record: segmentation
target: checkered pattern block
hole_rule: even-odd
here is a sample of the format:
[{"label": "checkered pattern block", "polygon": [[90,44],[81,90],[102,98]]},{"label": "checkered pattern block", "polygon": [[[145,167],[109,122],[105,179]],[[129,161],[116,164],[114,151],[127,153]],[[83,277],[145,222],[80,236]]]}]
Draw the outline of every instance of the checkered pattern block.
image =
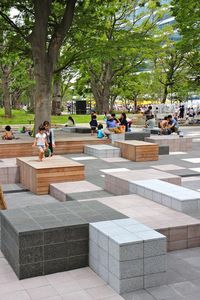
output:
[{"label": "checkered pattern block", "polygon": [[155,179],[148,180],[138,181],[132,182],[132,192],[158,203],[176,210],[184,212],[188,212],[197,210],[200,206],[200,193],[190,189],[180,186],[159,180]]},{"label": "checkered pattern block", "polygon": [[84,148],[84,153],[95,156],[96,157],[104,158],[113,157],[119,157],[120,155],[120,150],[119,148],[108,145],[85,145]]},{"label": "checkered pattern block", "polygon": [[133,291],[139,289],[160,285],[164,283],[166,268],[166,237],[150,228],[130,218],[126,219],[98,222],[89,224],[89,266],[115,290],[120,294]]}]

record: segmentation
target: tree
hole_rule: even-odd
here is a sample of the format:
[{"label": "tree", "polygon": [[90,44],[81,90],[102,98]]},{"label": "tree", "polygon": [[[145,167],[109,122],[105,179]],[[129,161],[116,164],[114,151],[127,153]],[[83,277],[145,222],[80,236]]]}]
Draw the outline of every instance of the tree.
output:
[{"label": "tree", "polygon": [[[88,8],[84,20],[85,27],[81,27],[82,41],[81,47],[87,50],[83,70],[83,74],[87,71],[90,78],[90,84],[96,103],[96,108],[98,112],[109,111],[110,102],[112,95],[112,87],[117,85],[118,77],[123,78],[126,74],[130,74],[139,70],[139,66],[149,57],[149,53],[153,47],[153,39],[152,32],[161,15],[158,7],[156,7],[155,1],[147,1],[146,11],[137,14],[136,10],[136,6],[142,3],[142,1],[116,0],[118,1],[106,1],[99,3],[97,7],[92,6]],[[94,34],[95,31],[98,38]]]},{"label": "tree", "polygon": [[[31,1],[25,0],[17,1],[4,1],[2,0],[0,4],[0,15],[16,32],[16,33],[21,36],[30,48],[34,67],[35,89],[35,128],[38,128],[42,121],[46,120],[50,120],[51,112],[51,89],[53,73],[56,68],[57,61],[61,47],[71,27],[74,15],[75,7],[77,0],[56,1],[50,0],[35,0]],[[15,8],[18,12],[14,18],[11,17],[11,9]]]},{"label": "tree", "polygon": [[187,63],[188,73],[190,76],[192,83],[194,89],[198,89],[200,85],[200,77],[199,73],[200,65],[200,23],[199,19],[200,13],[200,9],[199,0],[190,0],[186,1],[182,0],[172,0],[172,11],[177,23],[178,29],[181,35],[181,39],[178,46],[188,52],[187,59]]}]

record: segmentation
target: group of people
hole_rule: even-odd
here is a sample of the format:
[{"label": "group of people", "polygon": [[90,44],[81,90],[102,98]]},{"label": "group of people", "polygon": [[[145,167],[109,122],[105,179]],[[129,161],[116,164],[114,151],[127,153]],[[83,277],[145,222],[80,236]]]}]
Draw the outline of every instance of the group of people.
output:
[{"label": "group of people", "polygon": [[97,122],[97,116],[95,112],[94,111],[91,115],[91,120],[89,123],[91,130],[91,135],[93,135],[96,133],[97,133],[97,137],[101,138],[104,136],[109,137],[111,133],[115,132],[116,133],[123,132],[127,132],[131,126],[132,122],[131,120],[127,120],[126,113],[121,113],[119,120],[114,113],[110,114],[105,114],[105,117],[106,127],[103,131],[103,125],[100,121],[100,123]]},{"label": "group of people", "polygon": [[161,120],[158,124],[158,126],[161,130],[161,134],[163,134],[168,135],[172,133],[177,133],[178,135],[179,129],[178,119],[176,115],[175,116],[169,115],[167,116],[165,116],[163,120]]}]

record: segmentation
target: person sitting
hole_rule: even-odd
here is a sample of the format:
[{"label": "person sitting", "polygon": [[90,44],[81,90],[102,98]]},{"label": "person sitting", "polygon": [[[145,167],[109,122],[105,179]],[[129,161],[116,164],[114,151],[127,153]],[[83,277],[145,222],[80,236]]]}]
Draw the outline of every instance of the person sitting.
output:
[{"label": "person sitting", "polygon": [[67,124],[66,122],[65,127],[71,127],[75,126],[75,122],[73,118],[70,116],[68,118]]},{"label": "person sitting", "polygon": [[103,128],[103,124],[101,123],[99,123],[97,127],[97,138],[103,138],[104,136]]},{"label": "person sitting", "polygon": [[169,119],[168,116],[165,116],[163,120],[159,122],[158,126],[161,130],[161,134],[167,135],[171,134],[172,131],[171,131],[169,123]]},{"label": "person sitting", "polygon": [[172,132],[178,133],[179,127],[178,121],[176,117],[173,118],[172,115],[168,115],[168,120],[169,128],[170,128]]},{"label": "person sitting", "polygon": [[156,123],[154,115],[152,115],[146,122],[145,127],[148,128],[154,128],[155,127],[155,123]]},{"label": "person sitting", "polygon": [[116,124],[120,124],[118,123],[120,122],[118,118],[117,118],[115,113],[112,113],[111,115],[114,120],[115,120]]},{"label": "person sitting", "polygon": [[121,115],[119,119],[120,123],[120,126],[124,126],[125,128],[126,133],[128,130],[128,123],[126,117],[126,113],[121,113]]},{"label": "person sitting", "polygon": [[12,132],[10,124],[9,126],[8,124],[5,128],[5,132],[3,133],[2,138],[4,140],[11,140],[15,137],[14,136]]},{"label": "person sitting", "polygon": [[153,113],[152,112],[152,106],[151,105],[147,107],[149,108],[146,110],[145,109],[144,116],[146,116],[146,122],[149,118],[150,120],[150,116],[151,117]]},{"label": "person sitting", "polygon": [[112,114],[107,114],[106,126],[106,130],[105,128],[104,133],[107,137],[108,139],[111,133],[112,131],[113,133],[117,126],[116,120],[115,122],[114,118],[110,115]]}]

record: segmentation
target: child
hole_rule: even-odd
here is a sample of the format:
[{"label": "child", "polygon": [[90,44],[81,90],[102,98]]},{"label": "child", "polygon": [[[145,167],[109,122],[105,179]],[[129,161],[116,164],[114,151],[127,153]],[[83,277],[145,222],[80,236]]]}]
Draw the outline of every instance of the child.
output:
[{"label": "child", "polygon": [[91,130],[91,135],[95,135],[93,134],[96,133],[96,129],[98,125],[96,118],[96,115],[92,115],[92,118],[89,124],[90,124]]},{"label": "child", "polygon": [[44,152],[47,147],[48,149],[48,145],[45,132],[45,127],[42,125],[40,125],[39,128],[39,130],[37,134],[36,135],[35,140],[33,146],[37,146],[39,150],[39,159],[41,162],[44,158]]},{"label": "child", "polygon": [[2,139],[7,140],[11,140],[15,137],[14,136],[12,132],[11,128],[8,124],[5,128],[5,131],[2,137]]},{"label": "child", "polygon": [[104,136],[103,129],[103,125],[100,123],[99,122],[97,129],[97,138],[103,138]]},{"label": "child", "polygon": [[51,155],[49,156],[53,156],[53,148],[55,148],[55,144],[54,133],[53,129],[50,128],[50,123],[48,121],[44,121],[43,125],[45,129],[46,138],[48,145],[49,148],[51,152]]}]

